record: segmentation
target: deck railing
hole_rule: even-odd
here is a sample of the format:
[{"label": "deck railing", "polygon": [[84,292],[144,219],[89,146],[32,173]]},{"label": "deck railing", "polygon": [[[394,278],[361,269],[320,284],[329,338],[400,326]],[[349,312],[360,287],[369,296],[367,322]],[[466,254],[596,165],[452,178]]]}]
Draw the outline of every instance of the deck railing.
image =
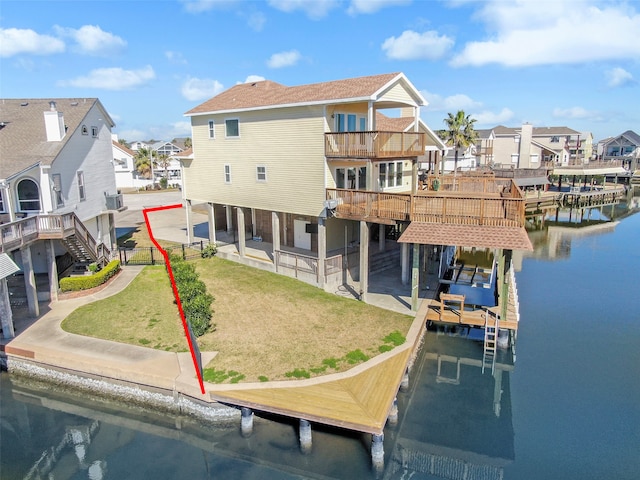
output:
[{"label": "deck railing", "polygon": [[0,253],[11,251],[38,240],[51,239],[64,239],[74,234],[88,251],[93,252],[98,260],[109,259],[111,254],[107,246],[103,244],[98,245],[90,233],[74,213],[69,213],[61,215],[36,215],[0,226]]},{"label": "deck railing", "polygon": [[353,132],[325,133],[325,156],[331,158],[407,158],[420,156],[425,154],[426,137],[424,133],[414,132],[364,131],[366,132]]},{"label": "deck railing", "polygon": [[494,180],[495,187],[490,188],[482,182],[474,184],[486,188],[487,192],[449,191],[420,191],[415,195],[404,193],[389,193],[340,189],[326,189],[327,199],[336,206],[334,210],[336,217],[385,223],[393,221],[412,221],[428,223],[498,226],[524,226],[525,199],[521,191],[511,179]]}]

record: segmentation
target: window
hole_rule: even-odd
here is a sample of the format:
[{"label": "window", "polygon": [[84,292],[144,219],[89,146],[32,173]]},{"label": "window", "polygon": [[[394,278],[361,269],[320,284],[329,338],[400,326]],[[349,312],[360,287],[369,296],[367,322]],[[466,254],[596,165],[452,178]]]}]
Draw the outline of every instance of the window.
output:
[{"label": "window", "polygon": [[256,168],[256,177],[257,181],[262,182],[266,182],[267,180],[266,166],[262,165],[258,165]]},{"label": "window", "polygon": [[88,127],[87,129],[86,125],[82,125],[81,129],[82,135],[88,135]]},{"label": "window", "polygon": [[511,154],[511,159],[512,163],[516,163],[517,165],[519,158],[519,154]]},{"label": "window", "polygon": [[210,139],[214,139],[215,137],[215,124],[213,120],[210,120],[208,123],[209,137]]},{"label": "window", "polygon": [[58,174],[52,174],[53,188],[54,195],[55,201],[56,208],[64,206],[64,200],[62,192],[61,174],[57,173]]},{"label": "window", "polygon": [[226,121],[225,119],[226,135],[227,138],[239,137],[239,120],[237,119],[227,119]]},{"label": "window", "polygon": [[550,143],[559,143],[559,137],[557,136],[553,136],[550,141],[552,142]]},{"label": "window", "polygon": [[532,154],[531,157],[531,163],[538,163],[539,161],[539,155],[537,154]]},{"label": "window", "polygon": [[379,183],[381,188],[401,186],[403,177],[403,162],[397,162],[381,163],[379,166]]},{"label": "window", "polygon": [[366,131],[366,117],[353,114],[349,114],[339,113],[334,115],[335,121],[335,132],[345,132]]},{"label": "window", "polygon": [[20,211],[40,211],[40,207],[39,188],[35,181],[28,179],[24,179],[19,182],[17,186],[18,202]]},{"label": "window", "polygon": [[2,191],[0,189],[0,213],[4,213],[5,211],[5,209],[3,195]]},{"label": "window", "polygon": [[336,188],[346,189],[366,190],[366,167],[341,167],[336,169],[336,173],[335,177],[336,181]]},{"label": "window", "polygon": [[231,184],[231,167],[229,164],[225,164],[224,167],[224,180],[226,184]]},{"label": "window", "polygon": [[84,180],[84,176],[82,171],[78,171],[77,173],[78,187],[78,191],[80,200],[83,201],[86,199],[85,190]]},{"label": "window", "polygon": [[92,137],[97,138],[98,136],[98,127],[92,125],[91,130]]}]

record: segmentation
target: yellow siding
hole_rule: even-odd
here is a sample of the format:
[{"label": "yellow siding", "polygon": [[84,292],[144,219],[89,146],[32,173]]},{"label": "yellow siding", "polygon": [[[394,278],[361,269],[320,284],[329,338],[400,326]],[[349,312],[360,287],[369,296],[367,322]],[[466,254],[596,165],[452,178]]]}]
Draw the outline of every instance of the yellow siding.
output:
[{"label": "yellow siding", "polygon": [[388,102],[388,101],[405,103],[409,105],[416,105],[416,99],[403,87],[401,83],[398,83],[393,86],[386,92],[382,96],[379,101]]},{"label": "yellow siding", "polygon": [[[325,196],[324,171],[324,119],[322,107],[300,107],[226,115],[216,115],[192,117],[194,159],[189,167],[185,168],[186,195],[189,199],[305,215],[318,216],[323,211]],[[239,118],[240,138],[225,138],[225,118]],[[257,165],[266,166],[267,182],[259,182],[256,178]],[[224,184],[224,164],[231,165],[231,184]],[[209,139],[208,120],[215,120],[215,139]]]}]

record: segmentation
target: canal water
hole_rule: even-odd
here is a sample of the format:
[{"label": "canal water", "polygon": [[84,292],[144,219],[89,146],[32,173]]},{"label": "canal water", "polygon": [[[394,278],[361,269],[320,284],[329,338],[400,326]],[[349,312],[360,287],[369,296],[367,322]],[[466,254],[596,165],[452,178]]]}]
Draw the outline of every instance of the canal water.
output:
[{"label": "canal water", "polygon": [[501,350],[494,365],[483,365],[482,345],[449,332],[428,332],[407,392],[399,393],[399,423],[385,430],[385,470],[376,472],[371,469],[370,436],[313,426],[313,452],[303,455],[298,446],[297,424],[281,418],[257,417],[251,437],[241,437],[239,421],[227,426],[203,425],[189,418],[162,415],[44,387],[1,373],[0,383],[0,479],[232,479],[476,479],[640,479],[640,318],[638,298],[640,217],[622,205],[582,212],[557,211],[531,218],[531,236],[536,252],[515,258],[522,321],[515,352]]}]

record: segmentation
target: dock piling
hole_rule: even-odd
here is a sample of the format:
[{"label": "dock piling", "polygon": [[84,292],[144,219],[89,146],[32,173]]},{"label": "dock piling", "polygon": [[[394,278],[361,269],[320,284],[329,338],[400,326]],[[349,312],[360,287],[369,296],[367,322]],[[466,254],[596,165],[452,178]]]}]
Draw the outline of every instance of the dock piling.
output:
[{"label": "dock piling", "polygon": [[311,452],[312,446],[312,434],[310,422],[306,420],[300,418],[299,425],[299,430],[300,446],[302,453],[306,454]]},{"label": "dock piling", "polygon": [[384,434],[373,434],[372,437],[371,454],[373,467],[376,472],[382,472],[384,469]]},{"label": "dock piling", "polygon": [[246,407],[241,407],[241,433],[244,438],[251,436],[253,429],[253,414],[252,410]]}]

